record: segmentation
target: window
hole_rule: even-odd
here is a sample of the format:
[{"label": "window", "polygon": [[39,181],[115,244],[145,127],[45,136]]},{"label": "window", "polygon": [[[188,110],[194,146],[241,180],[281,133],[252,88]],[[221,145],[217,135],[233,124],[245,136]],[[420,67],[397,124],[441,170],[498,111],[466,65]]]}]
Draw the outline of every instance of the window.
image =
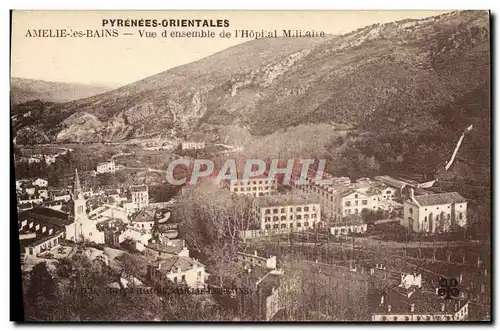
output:
[{"label": "window", "polygon": [[412,214],[413,214],[413,208],[410,207],[409,209],[409,213]]},{"label": "window", "polygon": [[279,220],[278,216],[273,216],[273,221],[278,221]]},{"label": "window", "polygon": [[297,215],[297,219],[299,220],[303,218],[302,217],[301,215]]},{"label": "window", "polygon": [[422,320],[421,319],[420,315],[419,317],[418,315],[416,319],[418,320],[416,321],[418,321]]},{"label": "window", "polygon": [[294,216],[292,215],[290,215],[290,220],[293,220],[294,218]]},{"label": "window", "polygon": [[355,193],[354,198],[358,198],[358,194],[356,194]]},{"label": "window", "polygon": [[301,212],[302,210],[302,208],[301,207],[297,207],[297,212]]},{"label": "window", "polygon": [[304,226],[307,227],[309,226],[309,223],[308,222],[304,222]]},{"label": "window", "polygon": [[356,214],[358,214],[358,210],[356,207],[354,210],[355,215]]},{"label": "window", "polygon": [[396,317],[395,315],[393,318],[394,321],[397,321],[398,319],[397,315]]},{"label": "window", "polygon": [[92,236],[92,233],[90,231],[89,236]]},{"label": "window", "polygon": [[286,224],[281,224],[281,228],[283,229],[286,228]]},{"label": "window", "polygon": [[269,230],[270,228],[270,224],[266,224],[265,227],[266,230]]},{"label": "window", "polygon": [[174,282],[177,283],[178,279],[177,277],[174,277]]},{"label": "window", "polygon": [[273,208],[273,213],[278,213],[278,209],[276,207],[274,210]]},{"label": "window", "polygon": [[273,229],[278,229],[278,224],[274,224],[273,227]]},{"label": "window", "polygon": [[357,199],[355,202],[356,207],[357,205],[358,207],[359,202]]},{"label": "window", "polygon": [[463,219],[463,214],[461,211],[459,214],[459,218],[460,220]]},{"label": "window", "polygon": [[234,192],[238,192],[238,188],[234,188]]},{"label": "window", "polygon": [[267,214],[271,213],[270,212],[270,209],[266,209],[265,212]]},{"label": "window", "polygon": [[392,191],[388,190],[387,189],[386,194],[390,195],[388,194],[391,194],[391,192]]},{"label": "window", "polygon": [[384,315],[382,318],[382,321],[386,321],[387,319],[386,315],[385,317]]},{"label": "window", "polygon": [[282,215],[284,216],[281,216],[280,220],[281,218],[281,221],[285,221],[286,220],[286,216]]},{"label": "window", "polygon": [[304,211],[307,212],[309,211],[309,207],[305,206],[307,207],[304,207]]},{"label": "window", "polygon": [[409,321],[409,316],[405,316],[405,321]]},{"label": "window", "polygon": [[285,213],[285,208],[281,208],[281,213]]},{"label": "window", "polygon": [[362,205],[367,205],[367,200],[362,200]]},{"label": "window", "polygon": [[346,201],[345,204],[345,206],[349,207],[350,205],[351,207],[351,202],[350,201]]},{"label": "window", "polygon": [[301,227],[301,223],[299,221],[297,224],[297,227]]},{"label": "window", "polygon": [[181,281],[184,282],[185,282],[185,275],[182,275]]}]

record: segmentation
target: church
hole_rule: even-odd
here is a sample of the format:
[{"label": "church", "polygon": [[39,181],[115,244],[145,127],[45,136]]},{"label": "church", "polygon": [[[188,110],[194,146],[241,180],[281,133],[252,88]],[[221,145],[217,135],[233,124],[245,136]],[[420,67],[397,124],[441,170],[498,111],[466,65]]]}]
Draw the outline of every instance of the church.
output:
[{"label": "church", "polygon": [[68,240],[75,242],[89,241],[99,244],[104,244],[104,232],[97,231],[96,222],[88,218],[86,211],[86,199],[84,198],[77,170],[75,168],[75,174],[71,201],[69,203],[69,213],[65,213],[47,208],[38,207],[19,213],[18,218],[19,232],[28,232],[36,234],[37,238],[56,233],[63,233],[62,237]]},{"label": "church", "polygon": [[[102,244],[105,242],[104,237],[105,237],[104,232],[98,231],[96,225],[98,223],[93,220],[89,219],[86,210],[86,203],[80,181],[77,168],[75,169],[75,173],[72,196],[72,200],[70,202],[70,212],[72,213],[69,217],[74,219],[74,235],[75,241],[90,241],[98,244]],[[71,238],[67,233],[67,238]]]}]

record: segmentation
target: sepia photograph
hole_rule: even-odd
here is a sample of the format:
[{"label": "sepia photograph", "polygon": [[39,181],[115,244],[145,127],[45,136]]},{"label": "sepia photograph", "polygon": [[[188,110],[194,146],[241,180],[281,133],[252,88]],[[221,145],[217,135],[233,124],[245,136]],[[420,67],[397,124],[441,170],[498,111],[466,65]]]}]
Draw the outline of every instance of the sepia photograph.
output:
[{"label": "sepia photograph", "polygon": [[214,322],[439,323],[492,321],[492,89],[491,13],[487,10],[118,10],[12,10],[10,38],[11,209],[10,213],[11,309],[17,304],[17,322]]}]

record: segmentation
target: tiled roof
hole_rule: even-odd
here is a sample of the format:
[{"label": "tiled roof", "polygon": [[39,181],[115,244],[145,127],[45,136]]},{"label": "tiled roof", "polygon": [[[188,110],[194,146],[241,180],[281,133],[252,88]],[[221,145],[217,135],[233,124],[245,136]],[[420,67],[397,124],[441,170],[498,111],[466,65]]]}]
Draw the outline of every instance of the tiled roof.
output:
[{"label": "tiled roof", "polygon": [[159,266],[159,270],[164,271],[171,271],[176,272],[179,268],[183,272],[198,267],[203,267],[203,264],[188,257],[178,256],[173,257],[161,260]]},{"label": "tiled roof", "polygon": [[20,222],[25,219],[32,220],[49,225],[58,226],[62,226],[69,225],[73,223],[73,221],[69,219],[68,214],[63,212],[57,211],[53,209],[41,207],[37,207],[30,210],[24,211],[21,214],[20,212],[18,218]]},{"label": "tiled roof", "polygon": [[154,217],[154,212],[149,211],[146,209],[145,209],[140,212],[137,215],[132,221],[133,223],[144,222],[152,222],[155,220]]},{"label": "tiled roof", "polygon": [[415,196],[415,200],[421,205],[427,206],[432,205],[444,204],[455,203],[463,203],[468,201],[457,192],[448,192],[450,193],[431,194]]},{"label": "tiled roof", "polygon": [[[428,314],[445,313],[452,314],[459,310],[467,302],[453,299],[451,300],[446,300],[441,298],[434,292],[426,291],[419,289],[415,289],[407,290],[404,288],[398,286],[384,291],[375,290],[370,295],[370,300],[372,308],[372,312],[378,314],[384,313],[387,314]],[[384,296],[384,301],[381,305],[381,297]],[[411,310],[413,303],[413,313]],[[408,294],[412,292],[415,291],[409,296]]]},{"label": "tiled roof", "polygon": [[21,247],[23,247],[36,246],[52,239],[59,236],[62,232],[60,231],[54,234],[50,235],[43,235],[41,236],[37,235],[36,237],[27,239],[21,239],[20,242]]}]

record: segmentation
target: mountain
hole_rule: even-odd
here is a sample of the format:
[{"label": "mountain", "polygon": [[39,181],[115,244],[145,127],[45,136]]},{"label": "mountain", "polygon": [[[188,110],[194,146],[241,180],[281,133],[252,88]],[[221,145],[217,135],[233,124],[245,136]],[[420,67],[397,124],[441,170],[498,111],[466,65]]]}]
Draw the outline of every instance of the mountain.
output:
[{"label": "mountain", "polygon": [[35,100],[39,100],[49,102],[65,102],[79,99],[103,93],[111,90],[111,87],[94,85],[68,83],[52,82],[20,78],[11,78],[11,101],[13,105],[16,105]]},{"label": "mountain", "polygon": [[383,167],[392,168],[399,165],[405,170],[420,171],[434,170],[446,160],[460,133],[467,126],[474,123],[475,129],[463,148],[466,160],[489,163],[489,136],[484,133],[490,132],[490,46],[489,13],[485,11],[459,11],[419,20],[407,20],[365,27],[344,35],[316,39],[294,38],[258,39],[234,46],[201,60],[174,68],[129,85],[98,95],[61,104],[43,103],[24,105],[21,113],[30,115],[14,116],[13,123],[16,137],[23,141],[91,142],[128,140],[154,137],[177,142],[181,137],[220,130],[227,126],[239,127],[253,137],[265,136],[304,125],[345,125],[357,137],[348,144],[344,143],[330,148],[343,147],[334,157],[354,160],[338,169],[353,169],[354,161],[362,155],[379,160]]}]

